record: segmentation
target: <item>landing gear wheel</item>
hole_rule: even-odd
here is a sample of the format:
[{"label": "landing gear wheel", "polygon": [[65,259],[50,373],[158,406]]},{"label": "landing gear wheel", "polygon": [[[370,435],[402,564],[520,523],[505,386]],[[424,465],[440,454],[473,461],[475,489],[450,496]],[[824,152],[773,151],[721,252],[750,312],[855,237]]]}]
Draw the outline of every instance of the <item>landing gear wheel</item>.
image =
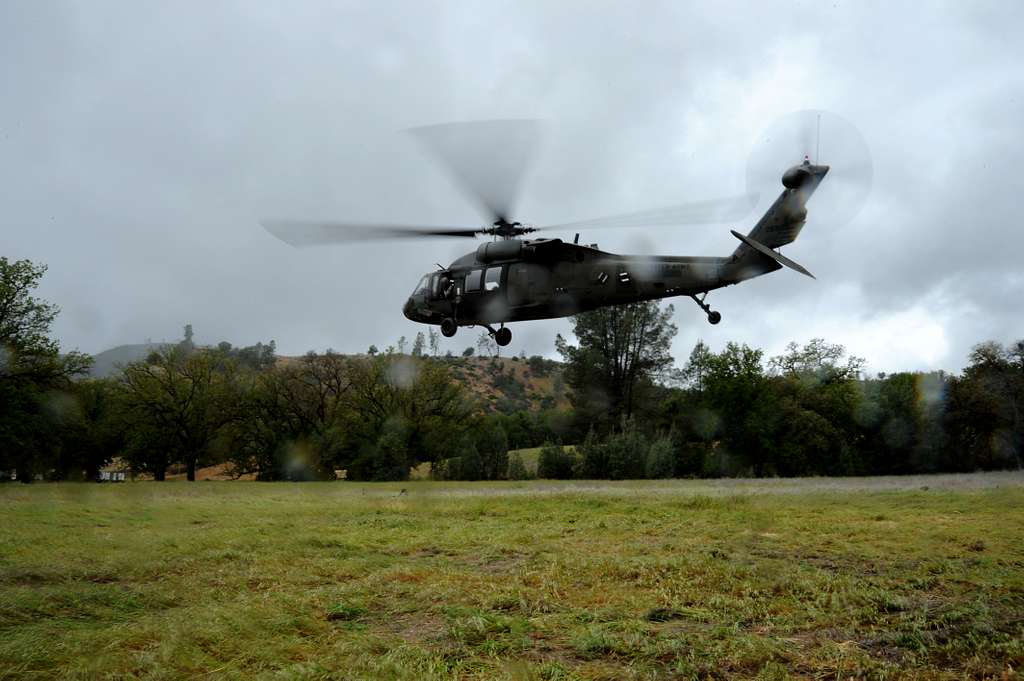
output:
[{"label": "landing gear wheel", "polygon": [[722,317],[719,312],[711,310],[710,305],[705,302],[707,296],[707,292],[704,292],[699,298],[695,295],[691,294],[690,296],[699,307],[707,314],[707,318],[710,324],[715,325],[719,323]]},{"label": "landing gear wheel", "polygon": [[454,319],[450,318],[444,318],[441,323],[441,333],[446,337],[453,337],[457,331],[457,325]]},{"label": "landing gear wheel", "polygon": [[512,336],[511,330],[505,327],[502,327],[495,331],[494,336],[495,342],[500,346],[506,346],[511,342]]}]

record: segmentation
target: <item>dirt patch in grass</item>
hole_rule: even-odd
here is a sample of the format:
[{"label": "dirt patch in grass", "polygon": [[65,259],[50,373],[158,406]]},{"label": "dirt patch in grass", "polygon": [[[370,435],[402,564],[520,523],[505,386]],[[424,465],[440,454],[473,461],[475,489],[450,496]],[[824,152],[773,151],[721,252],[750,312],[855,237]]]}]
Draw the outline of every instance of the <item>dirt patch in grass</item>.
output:
[{"label": "dirt patch in grass", "polygon": [[583,661],[576,648],[568,642],[543,631],[533,631],[528,634],[531,644],[522,654],[522,658],[532,663],[560,665],[567,668],[574,667]]},{"label": "dirt patch in grass", "polygon": [[0,572],[0,584],[4,583],[18,586],[27,587],[53,585],[58,585],[76,581],[90,582],[96,584],[108,584],[122,581],[121,577],[113,573],[104,571],[80,573],[68,572],[57,572],[34,570],[9,570]]},{"label": "dirt patch in grass", "polygon": [[378,630],[388,635],[398,637],[406,642],[421,645],[441,642],[445,636],[446,628],[446,620],[441,616],[429,612],[425,613],[405,613],[392,616],[378,626]]},{"label": "dirt patch in grass", "polygon": [[120,577],[114,574],[105,572],[101,572],[99,573],[90,573],[83,576],[82,579],[96,584],[106,584],[115,583],[121,581]]},{"label": "dirt patch in grass", "polygon": [[472,562],[472,566],[477,570],[486,574],[509,574],[515,572],[525,563],[527,556],[524,554],[515,552],[505,554],[485,556],[481,556]]},{"label": "dirt patch in grass", "polygon": [[415,548],[410,548],[400,554],[415,559],[424,559],[452,557],[459,555],[459,553],[449,548],[439,547],[433,545]]},{"label": "dirt patch in grass", "polygon": [[52,584],[59,584],[66,580],[66,575],[52,572],[47,572],[31,570],[5,570],[0,572],[0,583],[5,583],[20,586],[34,586]]}]

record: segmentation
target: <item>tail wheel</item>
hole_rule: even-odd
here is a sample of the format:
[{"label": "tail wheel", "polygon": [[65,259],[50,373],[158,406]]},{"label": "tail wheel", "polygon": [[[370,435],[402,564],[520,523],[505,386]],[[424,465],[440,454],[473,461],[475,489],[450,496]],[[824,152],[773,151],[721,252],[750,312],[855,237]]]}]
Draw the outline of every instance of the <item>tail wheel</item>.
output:
[{"label": "tail wheel", "polygon": [[512,337],[512,333],[510,329],[505,327],[502,327],[497,330],[494,335],[495,341],[499,346],[507,346],[511,341]]},{"label": "tail wheel", "polygon": [[441,333],[446,337],[453,337],[457,331],[457,325],[454,319],[450,318],[444,318],[441,323]]},{"label": "tail wheel", "polygon": [[716,325],[720,322],[722,318],[721,313],[716,311],[712,311],[708,313],[708,320],[712,325]]}]

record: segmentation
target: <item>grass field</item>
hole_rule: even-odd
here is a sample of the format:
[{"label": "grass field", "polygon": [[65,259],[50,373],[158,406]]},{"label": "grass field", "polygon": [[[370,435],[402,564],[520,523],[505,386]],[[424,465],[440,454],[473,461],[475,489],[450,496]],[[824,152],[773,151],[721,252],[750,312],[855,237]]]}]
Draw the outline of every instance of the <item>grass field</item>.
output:
[{"label": "grass field", "polygon": [[0,678],[262,678],[271,679],[368,678],[647,679],[705,677],[748,678],[1013,678],[1024,661],[1024,474],[874,479],[616,483],[549,483],[270,484],[241,482],[1,485],[0,490]]}]

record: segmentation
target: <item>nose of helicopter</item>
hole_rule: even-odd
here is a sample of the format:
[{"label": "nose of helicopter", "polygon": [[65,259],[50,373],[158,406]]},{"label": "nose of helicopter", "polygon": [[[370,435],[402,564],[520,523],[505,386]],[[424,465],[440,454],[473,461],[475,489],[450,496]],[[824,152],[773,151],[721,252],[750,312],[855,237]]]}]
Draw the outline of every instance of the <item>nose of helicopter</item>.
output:
[{"label": "nose of helicopter", "polygon": [[413,297],[409,297],[404,304],[402,308],[403,315],[408,319],[412,321],[416,321],[414,311],[414,306],[412,298]]}]

